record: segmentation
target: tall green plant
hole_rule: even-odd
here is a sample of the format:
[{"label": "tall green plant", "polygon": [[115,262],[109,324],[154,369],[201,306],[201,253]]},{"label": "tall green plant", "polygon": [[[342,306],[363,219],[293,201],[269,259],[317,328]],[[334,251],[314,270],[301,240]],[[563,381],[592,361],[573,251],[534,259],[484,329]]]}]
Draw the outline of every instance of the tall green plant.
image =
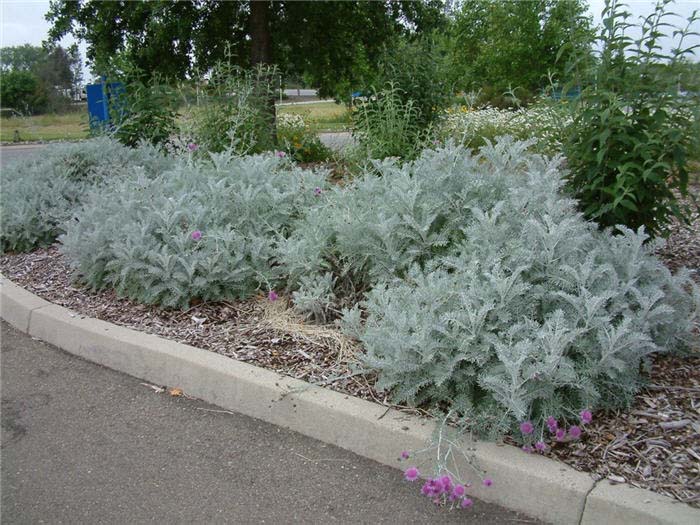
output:
[{"label": "tall green plant", "polygon": [[400,90],[391,82],[386,89],[379,91],[375,90],[373,96],[367,101],[357,104],[353,117],[353,134],[369,158],[378,159],[389,157],[399,157],[405,159],[412,159],[416,157],[425,143],[430,132],[421,125],[421,111],[411,99],[404,101]]},{"label": "tall green plant", "polygon": [[[653,12],[638,24],[631,23],[624,4],[615,0],[607,0],[603,13],[603,28],[598,38],[599,48],[597,59],[586,80],[590,84],[581,92],[566,149],[571,171],[570,184],[586,216],[597,221],[603,227],[624,224],[632,228],[643,226],[653,235],[659,235],[673,216],[688,220],[690,210],[679,201],[678,196],[688,196],[687,155],[694,145],[691,131],[697,123],[698,109],[690,104],[691,100],[679,93],[674,67],[682,58],[692,53],[695,46],[686,46],[684,42],[698,18],[696,12],[689,18],[685,28],[674,27],[669,21],[673,14],[667,9],[671,0],[660,1]],[[669,54],[663,51],[661,41],[672,29],[676,46]],[[629,34],[635,28],[641,35],[636,41]],[[580,63],[574,62],[571,72]]]},{"label": "tall green plant", "polygon": [[134,146],[141,141],[146,141],[157,146],[166,142],[176,129],[177,107],[179,100],[177,92],[161,78],[156,76],[147,79],[144,72],[131,67],[125,75],[125,91],[116,95],[111,101],[110,110],[110,117],[113,124],[112,135],[122,143],[129,146]]},{"label": "tall green plant", "polygon": [[235,65],[229,60],[217,63],[207,78],[200,83],[202,87],[198,93],[197,106],[194,110],[195,134],[198,144],[208,151],[219,152],[231,148],[239,153],[257,153],[275,148],[275,136],[274,113],[269,111],[269,106],[274,90],[274,80],[278,76],[274,67],[260,65],[252,69],[245,69]]}]

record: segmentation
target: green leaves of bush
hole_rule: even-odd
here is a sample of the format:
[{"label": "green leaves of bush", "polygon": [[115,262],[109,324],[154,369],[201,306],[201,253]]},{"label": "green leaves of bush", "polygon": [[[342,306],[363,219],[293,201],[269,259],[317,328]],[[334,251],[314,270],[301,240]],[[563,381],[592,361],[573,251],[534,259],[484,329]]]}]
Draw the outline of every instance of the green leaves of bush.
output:
[{"label": "green leaves of bush", "polygon": [[430,131],[422,126],[422,111],[411,99],[404,100],[398,88],[390,83],[387,88],[374,92],[368,100],[356,103],[353,113],[353,134],[369,159],[383,159],[389,157],[397,157],[407,159],[414,159],[427,143]]},{"label": "green leaves of bush", "polygon": [[[598,60],[584,78],[588,85],[581,93],[570,136],[565,148],[571,170],[570,183],[584,213],[604,227],[624,224],[635,229],[642,225],[653,235],[660,234],[673,217],[688,219],[690,210],[679,203],[678,196],[687,196],[688,172],[687,161],[697,139],[699,110],[692,99],[679,93],[675,67],[693,48],[682,48],[683,38],[697,18],[691,17],[686,28],[676,28],[667,21],[673,14],[666,11],[667,1],[659,3],[654,13],[642,21],[638,28],[642,36],[634,42],[627,32],[635,25],[627,22],[629,14],[624,11],[624,4],[609,0],[603,13],[603,31],[598,39],[601,47]],[[660,42],[666,27],[674,28],[674,37],[680,36],[678,47],[669,54],[663,53]]]}]

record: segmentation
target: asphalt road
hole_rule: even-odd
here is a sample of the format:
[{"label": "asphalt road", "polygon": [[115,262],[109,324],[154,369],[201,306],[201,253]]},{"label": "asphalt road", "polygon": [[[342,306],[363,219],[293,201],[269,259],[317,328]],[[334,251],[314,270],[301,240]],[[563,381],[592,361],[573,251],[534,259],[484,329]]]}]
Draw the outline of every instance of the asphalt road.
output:
[{"label": "asphalt road", "polygon": [[9,163],[13,162],[25,156],[39,152],[44,146],[43,144],[20,144],[22,145],[0,146],[0,167],[2,167]]},{"label": "asphalt road", "polygon": [[453,511],[437,507],[419,495],[419,486],[402,480],[400,472],[338,448],[198,400],[158,393],[137,379],[79,359],[18,332],[2,322],[0,356],[2,390],[1,523],[255,523],[534,523],[509,511],[477,501],[471,511]]}]

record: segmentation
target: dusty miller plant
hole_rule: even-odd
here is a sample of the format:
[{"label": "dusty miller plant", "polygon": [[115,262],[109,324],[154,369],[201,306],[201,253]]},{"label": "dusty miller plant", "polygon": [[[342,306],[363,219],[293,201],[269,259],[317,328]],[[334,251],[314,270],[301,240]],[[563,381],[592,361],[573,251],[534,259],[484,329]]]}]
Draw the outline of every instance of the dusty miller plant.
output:
[{"label": "dusty miller plant", "polygon": [[62,223],[71,216],[75,207],[79,206],[84,196],[91,188],[100,187],[108,180],[122,177],[128,170],[139,166],[146,176],[151,176],[171,165],[170,161],[152,146],[141,144],[137,149],[128,148],[107,137],[102,137],[75,144],[50,145],[37,154],[4,167],[0,173],[2,191],[0,195],[2,231],[0,238],[2,251],[26,251],[51,244],[63,230]]},{"label": "dusty miller plant", "polygon": [[[364,343],[366,368],[378,372],[378,387],[391,392],[396,402],[445,406],[460,414],[466,427],[493,436],[517,429],[518,422],[530,421],[541,430],[547,417],[570,419],[583,409],[625,406],[642,383],[640,372],[653,353],[684,350],[696,342],[700,308],[700,291],[686,270],[675,276],[651,254],[645,231],[625,228],[601,231],[577,211],[575,202],[562,195],[563,179],[559,159],[551,160],[522,151],[522,145],[507,140],[483,148],[473,162],[455,159],[463,164],[454,178],[463,184],[438,212],[442,217],[428,232],[444,240],[410,263],[406,255],[420,251],[391,248],[391,254],[402,254],[402,264],[378,273],[361,306],[346,310],[343,321],[346,331]],[[422,165],[423,178],[441,180],[453,163],[432,162],[432,169]],[[375,212],[376,229],[397,227],[386,207]],[[422,247],[424,237],[417,228],[411,246]],[[367,244],[357,252],[373,254],[374,246]]]},{"label": "dusty miller plant", "polygon": [[135,168],[129,176],[115,181],[107,187],[89,192],[72,220],[66,222],[62,250],[79,279],[93,289],[112,287],[120,294],[148,304],[185,308],[195,299],[207,301],[247,297],[259,290],[271,289],[282,277],[281,269],[274,262],[277,243],[289,234],[291,223],[315,197],[314,188],[325,187],[323,175],[299,169],[274,155],[240,157],[227,150],[218,154],[210,154],[209,160],[185,160],[154,178],[145,177],[141,170]]}]

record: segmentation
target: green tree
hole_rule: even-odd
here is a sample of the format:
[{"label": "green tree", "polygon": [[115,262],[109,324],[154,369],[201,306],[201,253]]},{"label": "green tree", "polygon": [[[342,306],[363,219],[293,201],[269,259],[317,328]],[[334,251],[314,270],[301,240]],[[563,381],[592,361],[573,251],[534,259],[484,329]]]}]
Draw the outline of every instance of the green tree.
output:
[{"label": "green tree", "polygon": [[237,64],[245,67],[262,63],[276,63],[286,72],[309,76],[324,94],[344,96],[364,78],[364,73],[377,61],[387,41],[399,35],[433,29],[443,23],[443,2],[439,0],[354,2],[308,1],[276,1],[220,2],[197,0],[174,2],[167,0],[117,2],[53,0],[46,18],[52,23],[50,38],[55,42],[68,33],[88,42],[87,57],[94,71],[101,74],[114,71],[116,57],[124,58],[143,71],[173,79],[183,79],[197,71],[207,71],[219,61],[228,60],[227,49],[232,50]]},{"label": "green tree", "polygon": [[10,108],[20,113],[26,114],[28,113],[32,114],[41,112],[46,108],[47,100],[46,94],[41,83],[35,74],[29,71],[17,70],[2,70],[0,73],[0,106],[4,108]]},{"label": "green tree", "polygon": [[26,44],[19,46],[7,47],[0,49],[0,72],[27,72],[32,74],[41,86],[41,90],[46,98],[46,109],[53,111],[61,109],[70,102],[67,93],[76,94],[82,88],[82,63],[78,48],[74,45],[66,49],[60,46],[52,46],[42,47]]},{"label": "green tree", "polygon": [[[518,88],[523,96],[527,97],[537,93],[538,89],[546,86],[550,73],[561,78],[568,59],[574,52],[589,48],[594,36],[590,19],[585,17],[586,6],[582,0],[465,0],[455,18],[454,29],[454,49],[452,59],[456,69],[464,73],[462,80],[464,89],[484,89],[491,100],[498,102],[500,95],[513,88]],[[572,50],[572,41],[578,47]]]}]

